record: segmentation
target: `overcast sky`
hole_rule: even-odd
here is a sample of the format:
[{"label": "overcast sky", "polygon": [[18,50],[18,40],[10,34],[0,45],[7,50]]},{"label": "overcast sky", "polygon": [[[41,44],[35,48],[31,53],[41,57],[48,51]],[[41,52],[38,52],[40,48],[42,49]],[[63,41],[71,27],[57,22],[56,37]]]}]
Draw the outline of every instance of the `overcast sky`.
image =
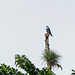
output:
[{"label": "overcast sky", "polygon": [[14,55],[17,54],[23,55],[23,54],[27,56],[35,65],[37,67],[41,69],[42,67],[46,67],[46,64],[43,64],[42,66],[42,62],[43,62],[41,58],[42,54],[42,52],[45,48],[45,44],[44,39],[45,41],[44,35],[46,32],[46,26],[47,24],[50,28],[52,32],[53,36],[53,38],[51,37],[49,38],[50,48],[58,52],[62,57],[60,61],[60,65],[61,64],[63,68],[62,72],[60,69],[54,68],[53,71],[56,75],[71,75],[71,69],[75,69],[75,0],[0,0],[0,63],[4,63],[11,66],[15,67],[14,62]]}]

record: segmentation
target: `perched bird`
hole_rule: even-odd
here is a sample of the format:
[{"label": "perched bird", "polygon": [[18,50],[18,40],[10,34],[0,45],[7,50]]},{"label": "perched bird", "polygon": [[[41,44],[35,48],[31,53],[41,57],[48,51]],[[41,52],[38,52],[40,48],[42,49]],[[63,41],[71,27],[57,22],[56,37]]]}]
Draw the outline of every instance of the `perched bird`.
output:
[{"label": "perched bird", "polygon": [[53,36],[49,27],[47,26],[46,25],[46,30],[53,38]]}]

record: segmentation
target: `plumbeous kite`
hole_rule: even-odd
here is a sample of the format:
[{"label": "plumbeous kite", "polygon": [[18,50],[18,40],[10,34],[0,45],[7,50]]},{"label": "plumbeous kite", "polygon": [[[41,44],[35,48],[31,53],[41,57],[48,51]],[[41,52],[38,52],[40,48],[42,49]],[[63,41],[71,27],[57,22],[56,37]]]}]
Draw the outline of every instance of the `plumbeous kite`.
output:
[{"label": "plumbeous kite", "polygon": [[49,27],[47,26],[46,25],[46,30],[53,38],[53,36]]}]

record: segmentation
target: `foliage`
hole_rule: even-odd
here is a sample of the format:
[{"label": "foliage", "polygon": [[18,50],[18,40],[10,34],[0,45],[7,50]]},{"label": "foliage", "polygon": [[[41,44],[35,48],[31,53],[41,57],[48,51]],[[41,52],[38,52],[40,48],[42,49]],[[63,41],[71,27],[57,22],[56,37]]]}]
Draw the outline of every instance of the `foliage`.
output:
[{"label": "foliage", "polygon": [[17,54],[16,56],[15,54],[15,62],[16,66],[17,66],[21,68],[27,72],[25,74],[20,71],[17,71],[19,70],[12,67],[8,66],[4,64],[1,64],[0,67],[0,75],[55,75],[52,71],[47,68],[42,68],[42,70],[39,70],[39,68],[37,68],[33,65],[35,64],[32,64],[30,60],[24,55],[21,56]]},{"label": "foliage", "polygon": [[54,73],[47,68],[42,68],[42,70],[40,70],[33,65],[35,64],[32,64],[30,60],[24,55],[21,56],[17,54],[16,56],[15,54],[15,62],[16,66],[17,66],[23,69],[30,75],[56,75]]},{"label": "foliage", "polygon": [[32,64],[30,60],[24,55],[23,54],[20,58],[20,55],[15,55],[15,62],[16,66],[17,66],[25,70],[25,71],[31,75],[33,75],[34,72],[34,75],[38,74],[38,72],[35,67],[34,64]]},{"label": "foliage", "polygon": [[22,73],[23,72],[18,71],[18,69],[14,69],[13,67],[9,68],[11,67],[4,64],[1,64],[0,69],[0,75],[27,75]]},{"label": "foliage", "polygon": [[72,69],[72,71],[73,73],[71,74],[75,74],[75,70]]},{"label": "foliage", "polygon": [[57,75],[55,74],[50,70],[47,68],[41,68],[43,69],[39,71],[39,75]]},{"label": "foliage", "polygon": [[44,62],[47,62],[47,65],[50,70],[53,68],[51,67],[57,66],[61,68],[62,70],[62,67],[58,64],[59,62],[59,58],[62,57],[55,52],[51,50],[46,50],[48,51],[44,51],[43,54],[42,59],[43,57]]}]

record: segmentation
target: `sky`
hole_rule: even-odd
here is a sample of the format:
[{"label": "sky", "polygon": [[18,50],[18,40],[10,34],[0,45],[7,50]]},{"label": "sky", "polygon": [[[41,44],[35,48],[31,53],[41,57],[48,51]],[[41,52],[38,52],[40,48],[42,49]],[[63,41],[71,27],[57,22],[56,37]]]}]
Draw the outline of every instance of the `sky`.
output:
[{"label": "sky", "polygon": [[14,58],[15,54],[26,55],[35,65],[37,67],[41,69],[42,67],[46,67],[46,64],[42,64],[43,60],[41,58],[43,50],[44,52],[45,46],[45,38],[44,34],[46,33],[46,26],[49,26],[53,35],[53,37],[49,37],[50,49],[54,50],[59,54],[62,56],[60,61],[60,65],[62,65],[63,69],[62,71],[60,68],[55,67],[52,71],[57,75],[71,75],[72,71],[70,70],[75,69],[75,34],[75,0],[0,0],[0,64],[3,63],[4,63],[11,66],[11,67],[15,67],[15,63],[14,65],[15,60]]}]

